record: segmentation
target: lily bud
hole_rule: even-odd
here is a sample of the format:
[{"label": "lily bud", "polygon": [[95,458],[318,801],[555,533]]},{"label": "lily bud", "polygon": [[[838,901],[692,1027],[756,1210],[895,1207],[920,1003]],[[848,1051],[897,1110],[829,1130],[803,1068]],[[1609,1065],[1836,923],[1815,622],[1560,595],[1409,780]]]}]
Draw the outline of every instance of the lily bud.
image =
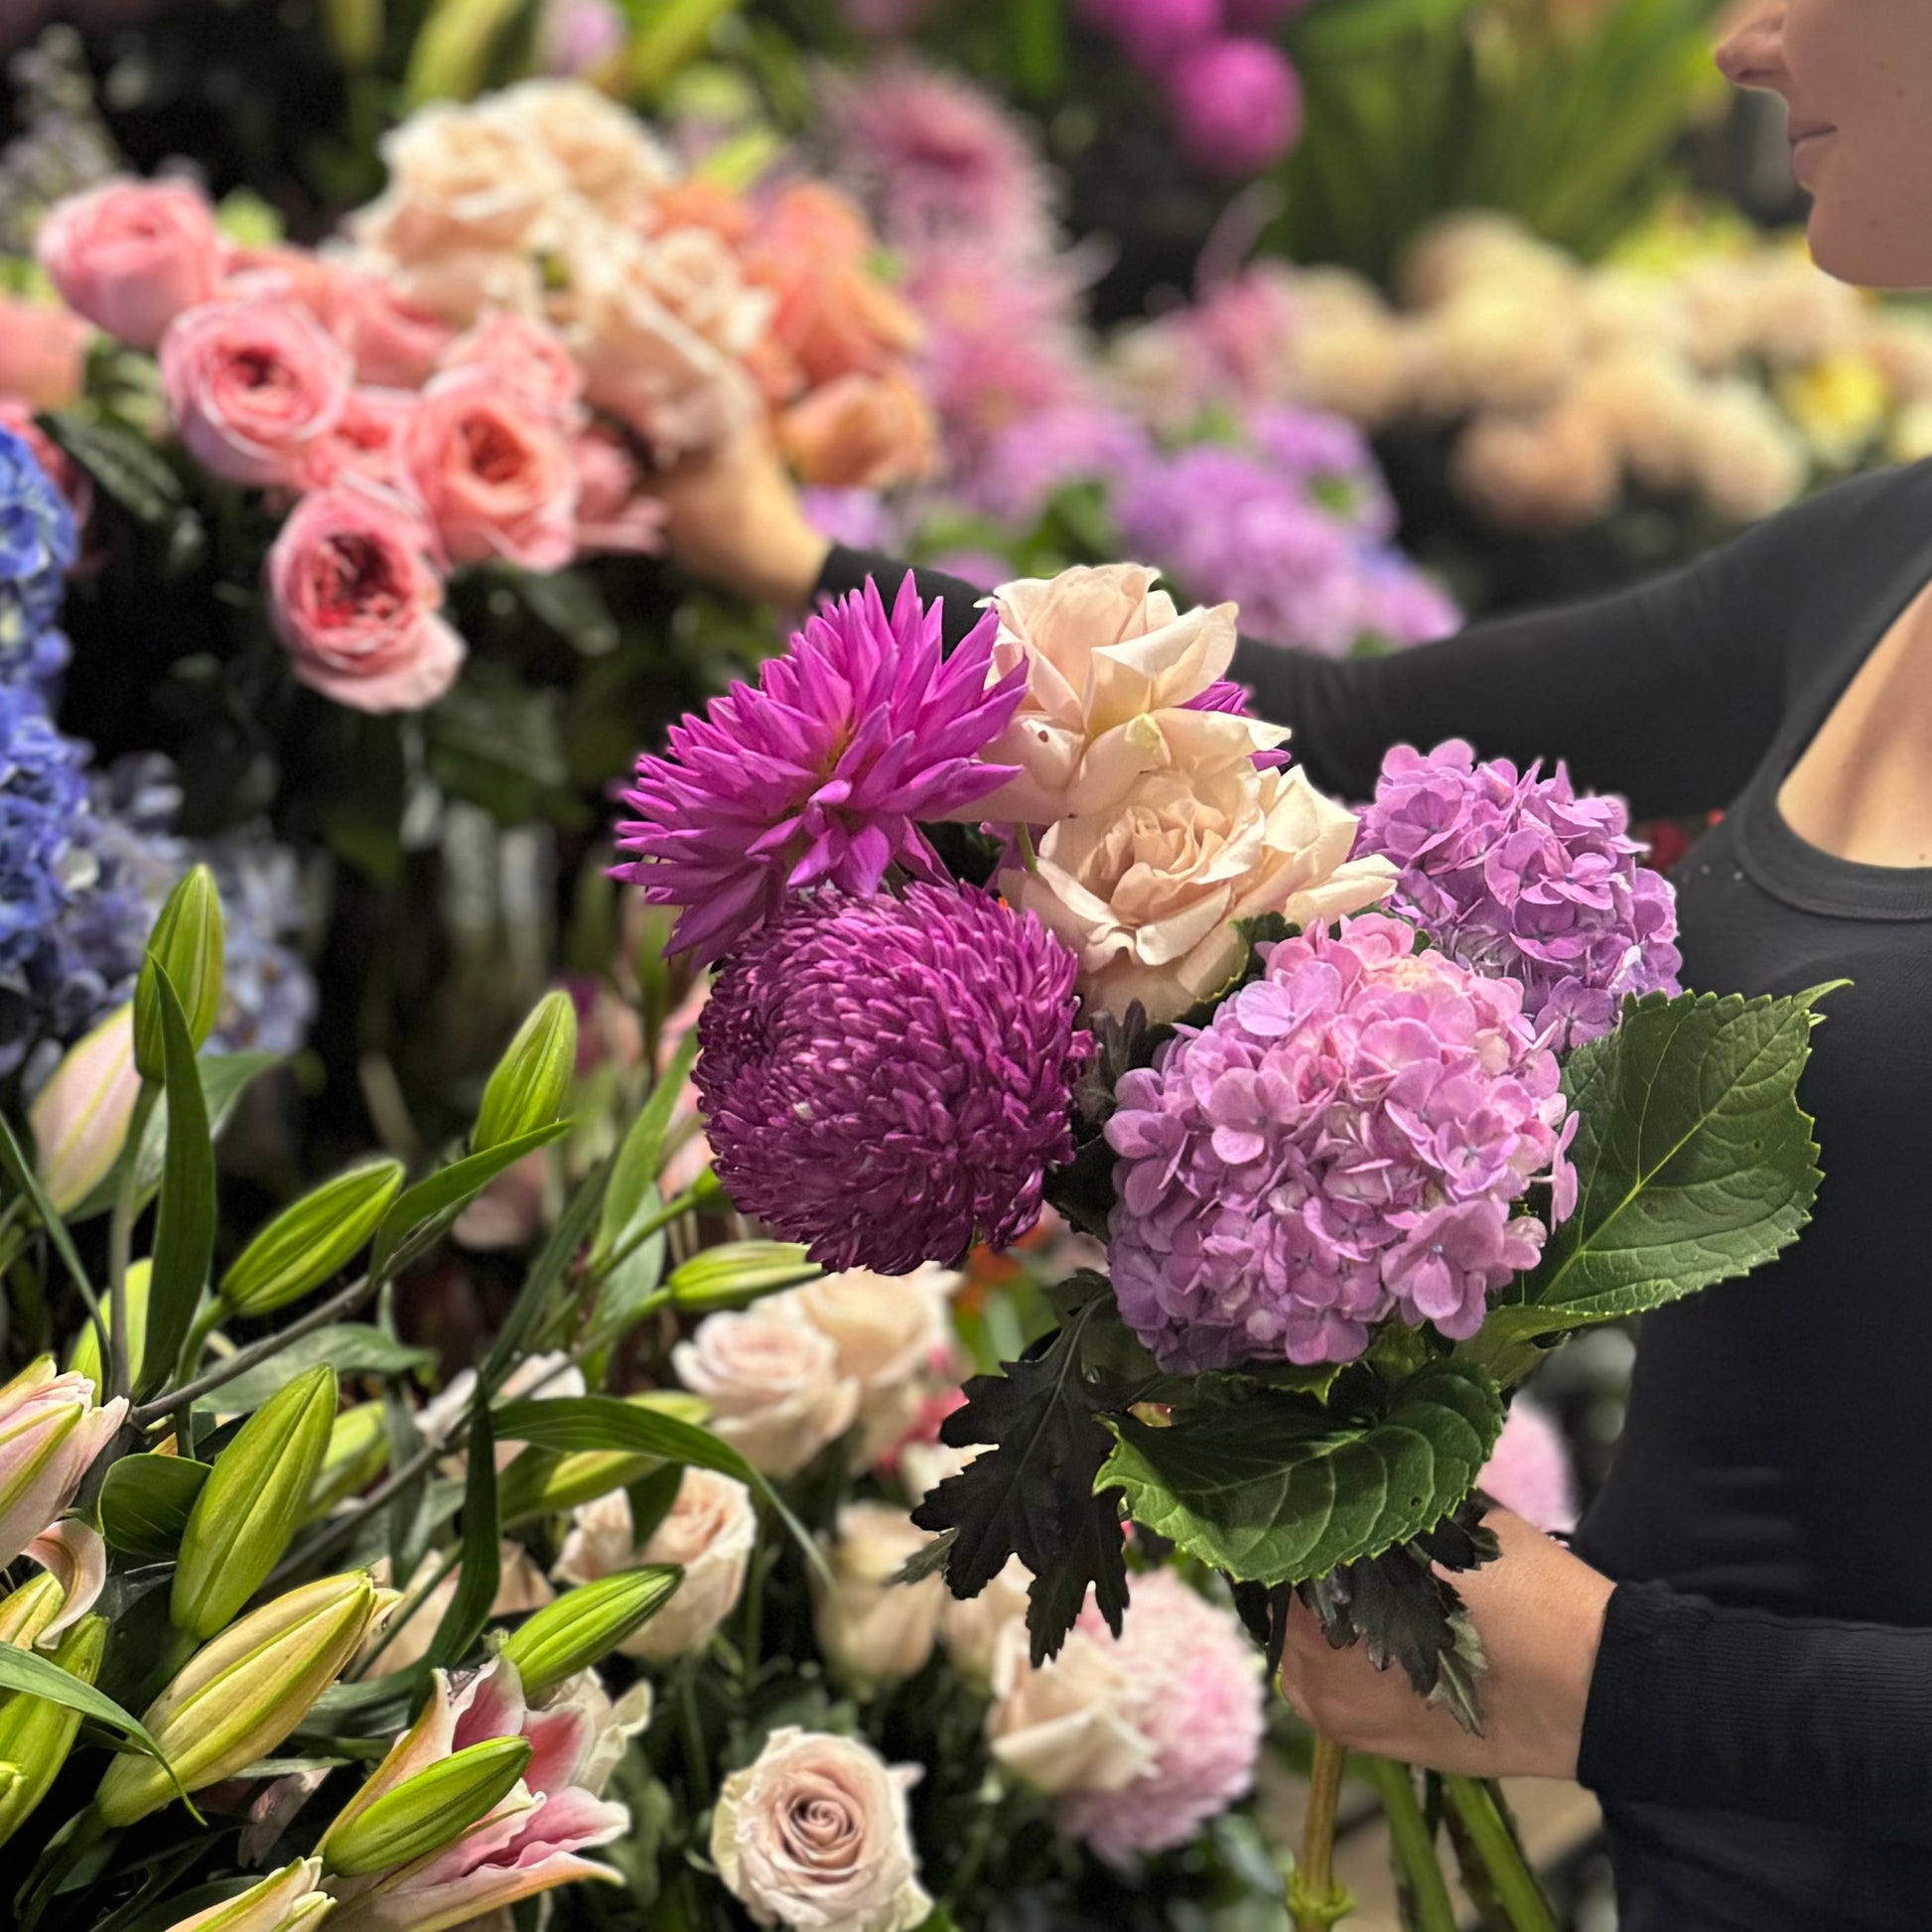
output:
[{"label": "lily bud", "polygon": [[[144,1359],[147,1311],[153,1265],[149,1258],[129,1262],[124,1285],[129,1328],[128,1347],[130,1377],[138,1382]],[[97,1392],[103,1378],[98,1331],[91,1319],[84,1323],[69,1351],[69,1370],[84,1376]],[[113,1330],[111,1305],[103,1300],[100,1311],[101,1324],[111,1341]]]},{"label": "lily bud", "polygon": [[304,1524],[328,1513],[336,1504],[360,1491],[381,1472],[387,1462],[389,1448],[381,1402],[367,1402],[344,1411],[335,1418],[325,1454],[304,1502],[302,1516]]},{"label": "lily bud", "polygon": [[0,1567],[10,1563],[63,1512],[89,1466],[119,1428],[128,1406],[124,1397],[96,1409],[93,1384],[79,1373],[57,1373],[51,1355],[35,1361],[0,1389]]},{"label": "lily bud", "polygon": [[[663,1465],[662,1456],[622,1450],[592,1450],[561,1452],[527,1448],[501,1472],[498,1488],[499,1520],[506,1525],[541,1515],[560,1514],[632,1483]],[[710,1413],[707,1404],[683,1391],[663,1391],[625,1398],[635,1406],[649,1409],[700,1426]]]},{"label": "lily bud", "polygon": [[336,1901],[319,1888],[322,1874],[321,1861],[311,1858],[294,1862],[238,1895],[174,1923],[165,1932],[309,1932],[335,1909]]},{"label": "lily bud", "polygon": [[113,1169],[124,1145],[141,1082],[134,1063],[133,1007],[118,1008],[69,1048],[31,1105],[28,1115],[35,1139],[37,1174],[56,1212],[65,1216],[88,1197]]},{"label": "lily bud", "polygon": [[0,1599],[0,1643],[19,1649],[30,1650],[36,1647],[62,1611],[66,1600],[66,1591],[59,1580],[49,1572],[41,1572]]},{"label": "lily bud", "polygon": [[[220,1781],[274,1750],[300,1724],[310,1708],[347,1665],[364,1639],[397,1599],[397,1592],[378,1588],[366,1572],[353,1572],[303,1585],[244,1616],[201,1648],[144,1715],[143,1722],[185,1789],[193,1791]],[[110,1828],[125,1827],[170,1802],[176,1788],[161,1765],[146,1756],[118,1756],[103,1777],[96,1799],[97,1813]]]},{"label": "lily bud", "polygon": [[386,1762],[324,1837],[318,1849],[330,1871],[350,1876],[389,1869],[438,1853],[490,1813],[514,1790],[531,1755],[532,1745],[526,1737],[494,1737],[465,1748],[381,1790]]},{"label": "lily bud", "polygon": [[179,999],[192,1043],[199,1049],[212,1030],[223,991],[223,919],[212,874],[205,864],[190,871],[173,890],[152,929],[137,984],[134,1006],[134,1058],[141,1078],[159,1083],[165,1072],[156,965],[165,970]]},{"label": "lily bud", "polygon": [[219,1291],[222,1300],[237,1315],[266,1315],[301,1298],[335,1274],[367,1242],[403,1184],[403,1164],[390,1159],[352,1168],[285,1208],[253,1238],[224,1276]]},{"label": "lily bud", "polygon": [[528,1016],[488,1080],[471,1141],[472,1151],[479,1153],[549,1125],[559,1117],[575,1066],[577,1030],[574,1004],[566,993],[548,994]]},{"label": "lily bud", "polygon": [[[0,1770],[10,1766],[15,1775],[0,1793],[0,1845],[4,1845],[44,1798],[69,1753],[83,1714],[20,1690],[0,1696]],[[88,1615],[71,1625],[49,1660],[85,1684],[93,1684],[104,1652],[107,1624],[103,1617]]]},{"label": "lily bud", "polygon": [[537,1699],[553,1686],[600,1661],[663,1606],[681,1583],[683,1572],[678,1566],[652,1565],[621,1572],[571,1589],[535,1613],[505,1640],[500,1654],[516,1668],[527,1697]]},{"label": "lily bud", "polygon": [[303,1519],[308,1496],[329,1444],[339,1399],[335,1370],[324,1364],[294,1379],[251,1416],[215,1460],[188,1518],[173,1582],[170,1616],[179,1628],[201,1638],[211,1637],[232,1618],[276,1565]]}]

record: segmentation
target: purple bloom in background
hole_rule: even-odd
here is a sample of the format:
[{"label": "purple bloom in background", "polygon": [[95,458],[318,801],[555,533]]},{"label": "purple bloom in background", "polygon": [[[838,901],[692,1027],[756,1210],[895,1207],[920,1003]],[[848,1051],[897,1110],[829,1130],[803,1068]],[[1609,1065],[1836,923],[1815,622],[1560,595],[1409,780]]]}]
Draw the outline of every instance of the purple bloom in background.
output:
[{"label": "purple bloom in background", "polygon": [[1203,172],[1225,180],[1239,180],[1268,170],[1294,147],[1302,131],[1304,108],[1302,84],[1294,67],[1278,47],[1259,39],[1236,37],[1209,41],[1185,50],[1166,80],[1178,146],[1189,161]]},{"label": "purple bloom in background", "polygon": [[1082,10],[1089,23],[1116,40],[1131,60],[1144,67],[1157,69],[1218,32],[1221,14],[1220,0],[1085,0]]},{"label": "purple bloom in background", "polygon": [[619,824],[619,847],[634,858],[615,870],[640,887],[648,903],[682,908],[670,946],[708,964],[779,913],[787,892],[827,882],[864,897],[877,891],[895,863],[916,878],[943,882],[945,875],[916,821],[940,818],[995,791],[1015,768],[973,761],[1006,725],[1025,694],[1025,666],[987,687],[997,618],[990,612],[949,658],[943,655],[940,605],[924,610],[909,572],[889,618],[874,583],[807,621],[785,653],[762,664],[756,688],[742,683],[669,731],[669,753],[641,759],[624,801],[637,816]]},{"label": "purple bloom in background", "polygon": [[891,552],[902,549],[903,534],[893,508],[879,491],[858,487],[809,486],[800,491],[804,515],[813,528],[832,541],[862,551]]},{"label": "purple bloom in background", "polygon": [[1146,433],[1126,412],[1102,403],[1074,400],[1049,407],[1000,429],[989,438],[971,475],[962,480],[961,496],[974,508],[1015,529],[1031,529],[1055,493],[1070,483],[1105,481],[1143,469],[1153,456]]},{"label": "purple bloom in background", "polygon": [[627,45],[629,28],[622,9],[615,0],[546,0],[539,29],[541,59],[546,72],[564,76],[577,75],[618,57]]},{"label": "purple bloom in background", "polygon": [[1255,1357],[1306,1363],[1351,1360],[1367,1347],[1373,1325],[1392,1314],[1463,1339],[1480,1328],[1488,1296],[1540,1256],[1544,1224],[1512,1209],[1535,1178],[1551,1178],[1556,1219],[1575,1208],[1576,1178],[1565,1152],[1571,1132],[1555,1055],[1534,1040],[1513,982],[1483,978],[1436,951],[1413,952],[1414,930],[1381,914],[1364,913],[1274,946],[1264,976],[1225,1002],[1205,1029],[1181,1029],[1150,1067],[1123,1076],[1106,1136],[1119,1158],[1109,1253],[1115,1293],[1125,1320],[1172,1373],[1227,1368]]},{"label": "purple bloom in background", "polygon": [[1563,765],[1547,778],[1503,760],[1476,764],[1469,745],[1453,740],[1426,756],[1402,746],[1387,755],[1374,801],[1362,818],[1356,852],[1385,854],[1401,871],[1394,900],[1447,952],[1478,971],[1519,982],[1530,1023],[1562,1049],[1611,1031],[1624,996],[1679,991],[1674,890],[1639,861],[1644,846],[1628,836],[1628,810],[1620,798],[1577,794]]},{"label": "purple bloom in background", "polygon": [[821,892],[799,897],[726,963],[700,1016],[696,1082],[717,1170],[739,1208],[806,1246],[821,1265],[906,1275],[927,1260],[957,1263],[976,1239],[1003,1247],[1031,1228],[1039,1216],[1044,1170],[1071,1159],[1070,1092],[1091,1044],[1076,1029],[1076,958],[1035,920],[977,890],[912,885],[903,898]]}]

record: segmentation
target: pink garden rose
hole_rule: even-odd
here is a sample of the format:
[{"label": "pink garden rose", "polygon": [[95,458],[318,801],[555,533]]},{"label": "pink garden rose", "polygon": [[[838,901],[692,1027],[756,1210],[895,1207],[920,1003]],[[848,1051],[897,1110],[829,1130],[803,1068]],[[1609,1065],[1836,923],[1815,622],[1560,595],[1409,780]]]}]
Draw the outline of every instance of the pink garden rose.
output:
[{"label": "pink garden rose", "polygon": [[473,329],[449,344],[439,362],[438,371],[483,370],[510,395],[558,423],[570,423],[579,411],[585,387],[584,372],[557,332],[539,320],[511,312],[496,312],[483,318]]},{"label": "pink garden rose", "polygon": [[428,380],[457,333],[448,323],[400,302],[389,282],[379,275],[349,274],[340,278],[334,289],[327,319],[333,334],[348,352],[358,381],[378,387],[416,389]]},{"label": "pink garden rose", "polygon": [[325,485],[346,475],[355,475],[394,489],[397,483],[397,447],[402,427],[416,406],[417,397],[406,389],[352,388],[334,432],[314,455],[305,482],[312,487]]},{"label": "pink garden rose", "polygon": [[448,558],[457,563],[477,563],[498,558],[539,572],[560,569],[574,556],[577,481],[568,442],[556,424],[503,386],[489,370],[480,368],[455,374],[432,385],[404,424],[398,444],[399,474],[404,486],[422,509]]},{"label": "pink garden rose", "polygon": [[443,587],[426,558],[430,535],[407,509],[377,490],[345,483],[308,495],[288,519],[267,558],[271,617],[301,681],[337,702],[371,714],[416,709],[441,697],[454,681],[466,651],[461,636],[439,616]]},{"label": "pink garden rose", "polygon": [[85,322],[65,308],[0,296],[0,396],[18,399],[32,410],[53,410],[69,406],[81,392],[87,340],[91,332]]},{"label": "pink garden rose", "polygon": [[572,452],[578,479],[575,536],[578,553],[655,554],[662,549],[666,511],[662,500],[644,490],[642,474],[621,439],[607,428],[596,426],[573,439]]},{"label": "pink garden rose", "polygon": [[37,243],[40,264],[70,309],[129,346],[153,349],[177,315],[216,294],[223,255],[211,208],[201,195],[184,184],[117,179],[54,205],[42,224]]},{"label": "pink garden rose", "polygon": [[303,248],[278,244],[255,247],[228,245],[224,251],[220,295],[231,298],[268,296],[298,305],[325,323],[330,319],[343,271],[336,262]]},{"label": "pink garden rose", "polygon": [[177,431],[192,456],[211,474],[246,485],[301,487],[314,457],[338,427],[348,400],[352,370],[346,353],[309,313],[265,296],[212,302],[183,314],[168,331],[158,351],[162,385]]}]

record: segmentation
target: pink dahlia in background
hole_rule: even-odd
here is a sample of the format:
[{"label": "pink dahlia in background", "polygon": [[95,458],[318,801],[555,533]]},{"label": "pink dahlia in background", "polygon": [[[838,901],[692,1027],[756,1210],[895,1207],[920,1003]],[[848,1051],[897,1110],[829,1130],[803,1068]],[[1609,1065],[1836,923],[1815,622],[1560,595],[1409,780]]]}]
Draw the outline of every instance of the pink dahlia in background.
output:
[{"label": "pink dahlia in background", "polygon": [[1058,1657],[1037,1668],[1030,1665],[1023,1624],[1004,1634],[995,1657],[995,1701],[987,1720],[993,1754],[1011,1771],[1054,1799],[1055,1825],[1119,1870],[1132,1873],[1144,1858],[1182,1847],[1251,1789],[1265,1726],[1265,1689],[1260,1658],[1231,1614],[1204,1599],[1170,1571],[1137,1576],[1119,1638],[1089,1601]]},{"label": "pink dahlia in background", "polygon": [[1540,1257],[1545,1225],[1516,1207],[1534,1179],[1551,1178],[1557,1220],[1574,1209],[1577,1180],[1565,1153],[1573,1128],[1554,1055],[1536,1042],[1513,981],[1483,978],[1437,951],[1416,952],[1414,929],[1378,913],[1342,919],[1332,934],[1318,926],[1270,948],[1264,977],[1237,992],[1202,1030],[1181,1028],[1153,1065],[1124,1075],[1106,1137],[1119,1158],[1109,1250],[1115,1292],[1125,1319],[1171,1373],[1226,1368],[1255,1357],[1306,1363],[1351,1360],[1366,1348],[1373,1325],[1393,1313],[1461,1340],[1481,1327],[1487,1296]]},{"label": "pink dahlia in background", "polygon": [[633,855],[617,873],[640,886],[648,903],[682,908],[670,946],[709,964],[779,914],[788,892],[827,883],[860,897],[875,893],[894,863],[917,879],[942,882],[946,877],[917,823],[957,814],[1014,775],[1014,767],[976,762],[976,755],[1006,727],[1025,691],[1024,667],[988,685],[997,619],[989,614],[949,657],[942,652],[941,604],[923,609],[909,573],[889,616],[873,583],[807,621],[783,654],[760,665],[757,687],[738,683],[706,711],[671,728],[667,754],[641,759],[624,800],[635,815],[617,828],[620,851]]},{"label": "pink dahlia in background", "polygon": [[1520,1395],[1511,1404],[1503,1431],[1479,1478],[1479,1487],[1496,1502],[1547,1534],[1574,1529],[1578,1515],[1575,1478],[1568,1449],[1554,1422],[1543,1409]]},{"label": "pink dahlia in background", "polygon": [[914,884],[903,898],[820,892],[798,897],[727,962],[699,1019],[701,1049],[695,1075],[717,1171],[740,1210],[763,1220],[826,1267],[907,1276],[927,1261],[956,1264],[977,1239],[1002,1248],[1029,1230],[1039,1216],[1045,1170],[1072,1159],[1071,1088],[1087,1057],[1088,1037],[1076,1032],[1075,958],[1037,923],[979,891]]},{"label": "pink dahlia in background", "polygon": [[1507,759],[1477,764],[1468,744],[1451,740],[1426,756],[1404,746],[1388,753],[1374,801],[1362,818],[1356,851],[1386,855],[1401,871],[1393,904],[1415,920],[1443,950],[1475,970],[1519,982],[1529,1023],[1559,1050],[1611,1031],[1624,996],[1679,992],[1675,895],[1665,878],[1638,862],[1645,848],[1628,834],[1628,809],[1619,798],[1576,793],[1564,765],[1545,778],[1537,765],[1522,773]]},{"label": "pink dahlia in background", "polygon": [[1303,128],[1303,95],[1299,76],[1285,55],[1267,41],[1239,37],[1207,41],[1183,52],[1166,80],[1177,141],[1185,157],[1199,170],[1223,179],[1238,180],[1261,173],[1292,150]]}]

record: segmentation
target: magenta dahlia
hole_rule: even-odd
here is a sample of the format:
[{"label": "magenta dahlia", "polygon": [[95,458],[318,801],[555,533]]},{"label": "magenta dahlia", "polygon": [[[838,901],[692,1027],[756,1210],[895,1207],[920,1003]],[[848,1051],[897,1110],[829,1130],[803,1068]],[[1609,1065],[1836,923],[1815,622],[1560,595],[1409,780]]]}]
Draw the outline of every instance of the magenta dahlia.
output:
[{"label": "magenta dahlia", "polygon": [[1366,1349],[1374,1324],[1394,1314],[1462,1339],[1480,1328],[1488,1295],[1539,1258],[1545,1225],[1517,1206],[1534,1179],[1550,1178],[1557,1219],[1573,1210],[1577,1181],[1565,1152],[1573,1130],[1554,1055],[1535,1040],[1513,981],[1486,979],[1436,951],[1417,952],[1411,926],[1367,912],[1273,945],[1263,977],[1234,994],[1203,1029],[1180,1029],[1152,1066],[1123,1075],[1106,1135],[1119,1159],[1109,1248],[1113,1285],[1124,1318],[1170,1372],[1221,1369],[1255,1357],[1306,1363],[1350,1360]]},{"label": "magenta dahlia", "polygon": [[824,1267],[905,1275],[928,1261],[957,1263],[976,1239],[1006,1246],[1038,1219],[1045,1170],[1072,1158],[1071,1089],[1091,1044],[1075,1028],[1077,959],[1037,923],[978,890],[912,885],[901,897],[821,891],[797,897],[724,966],[699,1021],[700,1055],[694,1074],[717,1172],[739,1208],[806,1246]]},{"label": "magenta dahlia", "polygon": [[757,687],[741,684],[671,730],[667,754],[642,758],[623,799],[635,815],[618,825],[618,848],[633,857],[616,869],[653,904],[682,908],[670,947],[709,964],[778,915],[788,892],[828,883],[860,897],[878,892],[890,866],[935,884],[947,878],[917,822],[951,815],[997,789],[1015,770],[974,758],[1004,728],[1025,694],[1025,665],[988,687],[997,619],[991,611],[948,658],[943,651],[940,604],[924,609],[908,573],[889,618],[874,582],[807,621],[784,653],[760,666]]}]

